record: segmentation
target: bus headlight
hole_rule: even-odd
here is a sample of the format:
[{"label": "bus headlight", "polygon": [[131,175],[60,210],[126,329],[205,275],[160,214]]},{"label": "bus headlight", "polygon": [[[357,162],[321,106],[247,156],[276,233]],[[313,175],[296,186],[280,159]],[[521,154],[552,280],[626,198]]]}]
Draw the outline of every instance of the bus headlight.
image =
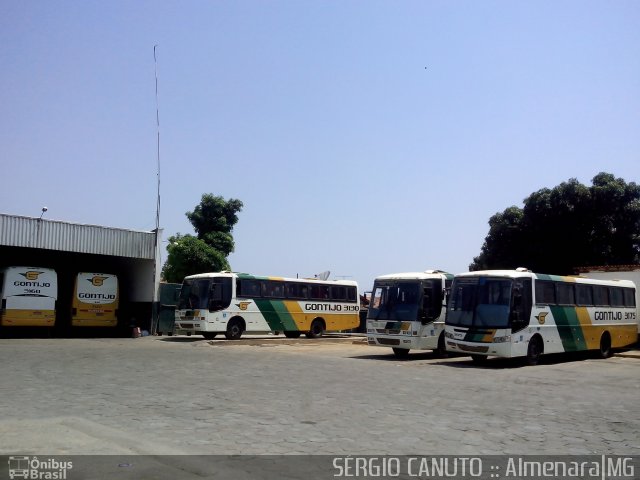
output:
[{"label": "bus headlight", "polygon": [[445,330],[445,334],[444,334],[446,338],[454,339],[455,337],[453,333],[446,331]]},{"label": "bus headlight", "polygon": [[511,342],[511,336],[509,335],[505,336],[495,337],[493,339],[493,343],[502,343]]}]

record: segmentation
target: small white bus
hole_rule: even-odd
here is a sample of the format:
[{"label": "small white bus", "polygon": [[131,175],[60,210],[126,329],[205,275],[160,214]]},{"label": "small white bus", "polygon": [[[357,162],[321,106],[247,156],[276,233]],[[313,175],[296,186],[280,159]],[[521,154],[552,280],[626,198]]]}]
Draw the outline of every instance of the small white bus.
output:
[{"label": "small white bus", "polygon": [[49,327],[54,326],[56,317],[56,306],[58,286],[56,272],[51,268],[11,266],[0,271],[0,297],[2,303],[0,313],[0,325],[4,327],[17,327],[26,326]]},{"label": "small white bus", "polygon": [[442,355],[446,353],[444,337],[444,318],[446,309],[447,295],[454,275],[437,270],[428,270],[423,272],[402,273],[380,276],[375,279],[367,316],[367,337],[369,345],[391,348],[396,356],[400,358],[408,356],[410,350],[435,350]]},{"label": "small white bus", "polygon": [[303,333],[310,338],[320,337],[326,331],[341,331],[356,328],[359,324],[359,299],[357,282],[351,281],[328,281],[274,277],[266,277],[230,272],[194,274],[184,279],[175,316],[175,334],[200,334],[209,340],[223,333],[227,339],[239,339],[244,332],[250,333],[283,332],[286,337],[297,338]]}]

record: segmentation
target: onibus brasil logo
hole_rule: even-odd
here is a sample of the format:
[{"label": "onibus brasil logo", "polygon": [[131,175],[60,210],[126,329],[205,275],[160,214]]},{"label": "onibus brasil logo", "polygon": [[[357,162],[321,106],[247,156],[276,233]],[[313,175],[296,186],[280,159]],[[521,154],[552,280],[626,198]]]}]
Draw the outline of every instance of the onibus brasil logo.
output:
[{"label": "onibus brasil logo", "polygon": [[10,479],[20,478],[38,480],[67,480],[67,471],[73,468],[72,461],[62,461],[51,458],[41,460],[37,457],[21,456],[9,456],[8,463]]}]

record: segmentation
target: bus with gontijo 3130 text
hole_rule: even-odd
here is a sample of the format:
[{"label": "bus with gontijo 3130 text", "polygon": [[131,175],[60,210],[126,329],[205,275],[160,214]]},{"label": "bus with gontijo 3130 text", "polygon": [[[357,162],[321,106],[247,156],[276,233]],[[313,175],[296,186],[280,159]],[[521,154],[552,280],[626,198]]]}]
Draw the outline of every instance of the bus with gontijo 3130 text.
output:
[{"label": "bus with gontijo 3130 text", "polygon": [[638,317],[636,303],[636,285],[631,280],[599,280],[578,277],[537,274],[521,267],[515,270],[499,270],[479,271],[455,275],[447,309],[445,331],[447,351],[470,355],[475,362],[482,362],[490,356],[505,357],[523,357],[529,365],[535,365],[543,354],[594,350],[603,358],[611,357],[613,349],[626,347],[638,342]]},{"label": "bus with gontijo 3130 text", "polygon": [[367,316],[367,339],[369,345],[391,348],[396,356],[400,358],[406,357],[410,350],[434,350],[441,355],[445,355],[444,321],[448,291],[454,275],[438,270],[427,270],[423,272],[400,273],[380,276],[375,279]]},{"label": "bus with gontijo 3130 text", "polygon": [[325,331],[343,331],[358,327],[360,310],[358,288],[356,281],[343,280],[337,281],[260,276],[225,271],[187,276],[183,282],[175,315],[175,334],[198,334],[213,340],[219,333],[231,340],[239,339],[244,332],[253,333],[283,332],[287,338],[297,338],[303,333],[310,338],[321,337]]}]

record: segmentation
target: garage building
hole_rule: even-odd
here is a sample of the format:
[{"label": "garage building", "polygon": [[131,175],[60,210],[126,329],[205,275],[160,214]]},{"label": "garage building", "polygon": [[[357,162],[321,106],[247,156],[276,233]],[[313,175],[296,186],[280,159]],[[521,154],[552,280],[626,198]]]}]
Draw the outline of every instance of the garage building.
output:
[{"label": "garage building", "polygon": [[118,320],[119,331],[126,332],[134,325],[151,332],[155,330],[154,314],[160,277],[159,250],[161,243],[161,231],[137,231],[101,226],[80,224],[29,217],[0,214],[0,268],[11,266],[23,266],[53,268],[58,274],[58,299],[56,307],[56,326],[53,330],[64,331],[70,324],[71,305],[75,275],[80,272],[108,273],[118,275],[120,291],[120,302]]}]

